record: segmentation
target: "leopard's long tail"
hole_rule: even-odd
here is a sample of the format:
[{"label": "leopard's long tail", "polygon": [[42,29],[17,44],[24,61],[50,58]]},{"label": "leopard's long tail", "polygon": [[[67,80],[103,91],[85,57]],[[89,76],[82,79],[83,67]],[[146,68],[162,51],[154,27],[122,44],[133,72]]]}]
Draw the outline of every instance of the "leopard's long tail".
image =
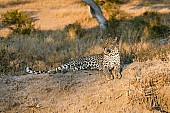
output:
[{"label": "leopard's long tail", "polygon": [[64,64],[64,65],[58,67],[52,70],[47,70],[49,71],[43,70],[33,70],[32,68],[28,67],[26,67],[26,73],[31,74],[42,74],[46,73],[50,74],[61,73],[65,73],[69,71],[70,70],[69,65]]},{"label": "leopard's long tail", "polygon": [[40,70],[32,70],[32,68],[28,67],[26,67],[26,73],[31,74],[39,74],[48,73],[48,71],[42,70],[44,71]]}]

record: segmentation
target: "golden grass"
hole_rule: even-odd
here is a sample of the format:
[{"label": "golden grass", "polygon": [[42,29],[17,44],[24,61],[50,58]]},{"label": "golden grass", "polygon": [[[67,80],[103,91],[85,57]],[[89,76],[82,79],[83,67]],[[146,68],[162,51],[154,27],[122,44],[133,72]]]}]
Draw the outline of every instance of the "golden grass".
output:
[{"label": "golden grass", "polygon": [[[71,59],[78,58],[82,56],[87,56],[89,55],[102,53],[102,49],[100,41],[97,38],[99,37],[98,24],[94,19],[92,19],[86,6],[81,3],[77,0],[72,1],[50,0],[51,1],[45,0],[42,1],[38,0],[32,0],[28,3],[24,4],[24,0],[23,0],[23,4],[12,5],[12,6],[9,5],[10,1],[8,0],[3,2],[3,6],[4,5],[8,7],[0,8],[0,12],[5,9],[6,10],[16,8],[27,11],[31,16],[41,20],[35,21],[36,26],[40,26],[39,30],[29,36],[25,35],[11,35],[9,39],[1,39],[7,42],[1,42],[0,49],[5,49],[9,53],[15,54],[18,57],[9,60],[13,60],[9,62],[16,62],[11,64],[11,70],[24,70],[25,66],[29,66],[37,68],[46,69],[54,67]],[[155,41],[148,39],[146,34],[150,31],[143,31],[142,28],[138,30],[139,26],[135,27],[131,22],[130,19],[134,20],[130,15],[128,19],[123,17],[127,17],[129,16],[125,13],[116,12],[119,14],[117,21],[121,22],[118,24],[110,20],[111,26],[114,26],[112,30],[116,33],[116,35],[119,39],[119,46],[123,63],[128,63],[132,62],[134,58],[141,61],[146,61],[148,57],[150,58],[158,57],[158,59],[164,58],[168,58],[168,54],[162,55],[169,50],[165,49],[165,51],[156,51],[156,53],[160,55],[151,54],[155,47],[162,48],[162,45],[159,43],[162,37],[155,39]],[[79,23],[82,29],[78,28],[81,35],[77,34],[77,28],[69,31],[69,32],[64,29],[66,25]],[[169,21],[169,14],[164,15],[160,15],[162,21],[163,19],[163,23],[170,26]],[[1,30],[2,33],[0,35],[4,37],[8,37],[8,34]],[[109,14],[105,11],[107,18],[109,18]],[[168,46],[166,43],[164,49]],[[149,52],[149,54],[144,54]],[[123,20],[120,18],[124,18]]]},{"label": "golden grass", "polygon": [[[78,58],[84,56],[93,55],[91,54],[95,54],[98,52],[85,54],[91,48],[92,48],[100,42],[96,41],[95,37],[91,37],[88,33],[84,38],[79,37],[72,39],[71,40],[66,31],[61,31],[55,30],[57,31],[37,31],[36,33],[29,35],[31,36],[23,35],[18,35],[10,36],[13,38],[3,39],[1,41],[0,50],[5,50],[9,56],[8,61],[10,61],[9,69],[8,70],[9,72],[14,71],[15,74],[19,71],[21,74],[23,69],[24,72],[26,66],[30,66],[35,68],[36,69],[45,69],[54,68],[72,59]],[[3,55],[1,59],[0,57],[0,63],[4,62],[5,58],[4,60]],[[95,33],[94,33],[94,34],[98,35]]]}]

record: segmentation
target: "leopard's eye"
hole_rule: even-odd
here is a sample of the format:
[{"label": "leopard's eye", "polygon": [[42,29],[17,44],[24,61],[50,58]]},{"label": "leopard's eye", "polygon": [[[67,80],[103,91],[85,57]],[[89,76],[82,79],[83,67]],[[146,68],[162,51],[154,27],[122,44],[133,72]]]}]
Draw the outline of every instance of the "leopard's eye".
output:
[{"label": "leopard's eye", "polygon": [[112,51],[109,49],[105,50],[109,53]]}]

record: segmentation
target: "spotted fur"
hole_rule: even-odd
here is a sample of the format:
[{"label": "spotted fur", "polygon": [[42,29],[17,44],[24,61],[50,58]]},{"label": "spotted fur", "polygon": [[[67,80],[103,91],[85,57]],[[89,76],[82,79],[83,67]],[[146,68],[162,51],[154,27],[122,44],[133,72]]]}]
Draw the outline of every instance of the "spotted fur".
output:
[{"label": "spotted fur", "polygon": [[102,54],[93,55],[93,56],[84,57],[77,59],[71,61],[56,68],[52,70],[46,71],[34,71],[30,68],[28,67],[26,68],[26,72],[31,74],[35,73],[34,74],[48,73],[50,74],[59,73],[65,73],[69,71],[87,70],[99,70],[103,71],[104,74],[111,79],[115,79],[113,78],[116,77],[121,78],[120,67],[120,56],[118,48],[114,46],[111,46],[111,47],[104,49],[104,53]]}]

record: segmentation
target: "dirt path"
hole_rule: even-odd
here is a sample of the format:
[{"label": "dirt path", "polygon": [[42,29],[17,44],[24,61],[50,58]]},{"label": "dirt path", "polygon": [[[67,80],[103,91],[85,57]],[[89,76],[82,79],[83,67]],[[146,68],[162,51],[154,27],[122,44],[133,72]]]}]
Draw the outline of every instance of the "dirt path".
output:
[{"label": "dirt path", "polygon": [[[169,105],[170,107],[170,86],[169,82],[170,78],[170,62],[153,61],[143,63],[135,62],[131,64],[124,68],[122,73],[124,78],[107,81],[103,75],[96,71],[79,71],[74,74],[72,73],[49,75],[44,74],[40,75],[29,75],[1,77],[0,80],[0,112],[5,113],[15,113],[13,112],[23,113],[79,113],[77,112],[84,113],[133,113],[131,112],[140,113],[150,113],[149,108],[147,104],[146,97],[142,94],[146,94],[143,91],[144,84],[140,81],[145,81],[146,77],[148,81],[155,76],[155,84],[159,89],[161,84],[161,90],[156,90],[159,92],[158,101],[162,99],[160,104],[163,110],[170,112]],[[153,112],[157,113],[157,111]]]}]

